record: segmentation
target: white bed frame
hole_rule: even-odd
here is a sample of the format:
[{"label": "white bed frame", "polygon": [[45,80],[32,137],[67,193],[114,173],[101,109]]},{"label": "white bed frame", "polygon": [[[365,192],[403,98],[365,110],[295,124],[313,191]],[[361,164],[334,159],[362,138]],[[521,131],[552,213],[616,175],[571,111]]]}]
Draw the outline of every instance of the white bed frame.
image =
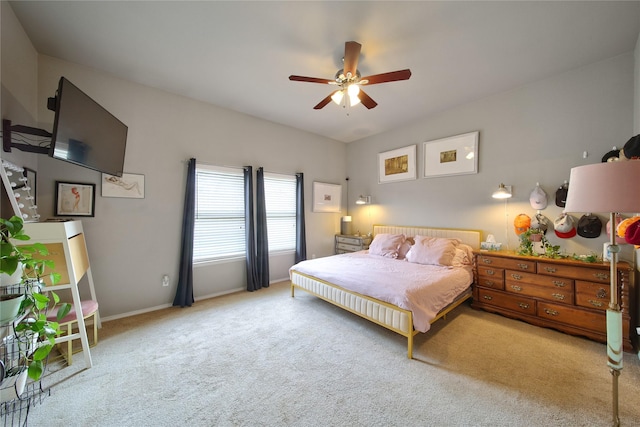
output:
[{"label": "white bed frame", "polygon": [[[291,294],[293,298],[296,287],[328,302],[397,333],[407,338],[408,346],[408,358],[413,359],[413,337],[418,333],[413,326],[413,316],[411,311],[396,306],[343,288],[323,280],[292,270],[291,275]],[[404,234],[408,236],[420,235],[433,237],[456,238],[475,249],[479,249],[481,238],[481,232],[476,230],[452,229],[405,226],[373,225],[374,236],[381,233]],[[431,323],[441,318],[468,299],[472,297],[471,287],[448,306],[441,310]]]}]

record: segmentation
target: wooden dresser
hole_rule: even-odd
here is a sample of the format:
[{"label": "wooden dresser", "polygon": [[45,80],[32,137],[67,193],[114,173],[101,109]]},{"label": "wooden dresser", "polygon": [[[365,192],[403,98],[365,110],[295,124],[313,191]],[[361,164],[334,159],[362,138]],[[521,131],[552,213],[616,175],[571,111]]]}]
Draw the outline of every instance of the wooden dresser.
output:
[{"label": "wooden dresser", "polygon": [[[606,263],[589,263],[566,259],[553,259],[518,255],[514,252],[499,251],[495,252],[476,252],[474,263],[473,307],[525,321],[538,326],[553,328],[569,334],[583,336],[606,344],[606,312],[610,299],[610,265]],[[634,326],[637,322],[636,312],[637,302],[632,266],[625,262],[618,262],[618,302],[621,306],[623,322],[623,346],[625,351],[633,351]]]}]

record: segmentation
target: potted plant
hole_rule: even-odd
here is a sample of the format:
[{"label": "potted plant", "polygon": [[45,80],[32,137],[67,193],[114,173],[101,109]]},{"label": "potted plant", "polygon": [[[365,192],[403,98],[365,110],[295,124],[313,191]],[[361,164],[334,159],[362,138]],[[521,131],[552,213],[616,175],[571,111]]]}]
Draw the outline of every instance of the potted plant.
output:
[{"label": "potted plant", "polygon": [[[53,292],[49,292],[50,297],[40,292],[43,286],[42,279],[46,268],[53,269],[54,263],[49,260],[38,259],[38,256],[45,256],[49,254],[45,245],[39,243],[19,244],[31,239],[24,231],[22,218],[14,216],[8,220],[0,217],[0,272],[10,276],[21,270],[21,278],[18,286],[18,298],[22,298],[17,315],[10,322],[15,322],[13,339],[19,343],[27,343],[27,345],[19,345],[19,365],[27,368],[28,376],[35,381],[41,378],[44,368],[44,361],[52,349],[57,335],[61,332],[58,322],[47,321],[46,313],[49,309],[61,304],[57,314],[58,321],[67,315],[71,308],[70,304],[60,302],[58,295]],[[60,275],[56,273],[50,273],[51,283],[55,283],[60,279]]]}]

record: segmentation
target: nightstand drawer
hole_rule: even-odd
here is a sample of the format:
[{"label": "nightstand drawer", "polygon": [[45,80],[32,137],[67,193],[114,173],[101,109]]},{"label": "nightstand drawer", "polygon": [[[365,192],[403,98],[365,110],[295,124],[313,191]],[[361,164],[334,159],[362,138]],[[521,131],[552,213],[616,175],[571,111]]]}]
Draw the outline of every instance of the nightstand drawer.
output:
[{"label": "nightstand drawer", "polygon": [[353,244],[341,243],[340,242],[336,244],[336,249],[351,252],[359,251],[363,249],[361,245],[357,244]]},{"label": "nightstand drawer", "polygon": [[336,241],[338,245],[343,244],[356,246],[360,247],[363,243],[362,238],[358,237],[336,236]]}]

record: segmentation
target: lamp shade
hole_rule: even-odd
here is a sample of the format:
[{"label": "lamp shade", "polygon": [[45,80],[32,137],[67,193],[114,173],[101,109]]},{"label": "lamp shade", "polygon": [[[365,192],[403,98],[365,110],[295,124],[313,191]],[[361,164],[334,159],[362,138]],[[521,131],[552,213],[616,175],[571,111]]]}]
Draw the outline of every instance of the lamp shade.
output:
[{"label": "lamp shade", "polygon": [[608,213],[612,212],[623,213],[640,212],[640,161],[636,160],[627,161],[607,162],[576,167],[571,169],[568,192],[565,207],[565,212],[598,213]]}]

